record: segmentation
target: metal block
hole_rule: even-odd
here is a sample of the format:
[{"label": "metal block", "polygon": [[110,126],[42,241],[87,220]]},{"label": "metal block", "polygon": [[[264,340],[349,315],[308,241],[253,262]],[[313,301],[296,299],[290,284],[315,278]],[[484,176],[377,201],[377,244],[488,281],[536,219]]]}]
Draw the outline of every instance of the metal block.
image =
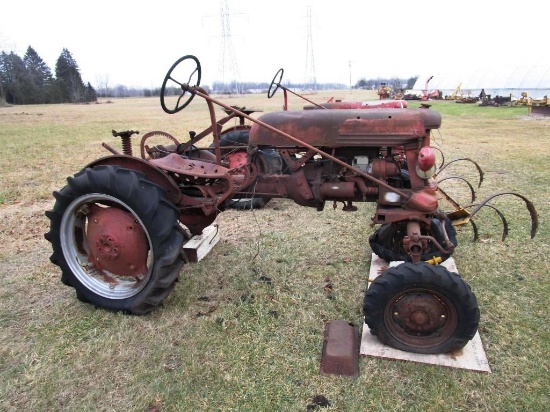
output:
[{"label": "metal block", "polygon": [[358,362],[359,352],[358,333],[357,329],[354,325],[342,320],[328,322],[325,326],[324,340],[320,370],[322,375],[336,375],[347,376],[355,378],[359,375],[359,367]]}]

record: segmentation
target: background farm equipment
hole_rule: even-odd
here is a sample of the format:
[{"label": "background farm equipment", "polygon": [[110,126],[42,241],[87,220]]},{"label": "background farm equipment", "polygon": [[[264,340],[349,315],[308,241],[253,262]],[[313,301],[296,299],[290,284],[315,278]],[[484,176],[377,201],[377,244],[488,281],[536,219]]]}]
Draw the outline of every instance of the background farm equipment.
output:
[{"label": "background farm equipment", "polygon": [[379,97],[380,100],[389,99],[391,95],[392,91],[392,88],[390,87],[385,83],[381,83],[380,87],[378,89],[377,93]]},{"label": "background farm equipment", "polygon": [[[407,262],[385,272],[374,281],[366,292],[363,305],[365,321],[381,341],[404,350],[425,353],[439,353],[461,349],[476,334],[479,317],[476,297],[462,278],[441,266],[430,265],[426,261],[442,261],[451,256],[457,244],[452,220],[438,207],[438,185],[436,179],[436,154],[431,145],[431,133],[441,125],[441,116],[426,105],[413,109],[377,107],[368,109],[351,107],[332,110],[312,102],[314,110],[288,110],[285,93],[285,110],[252,117],[254,110],[227,105],[213,98],[200,86],[201,66],[196,56],[183,56],[169,70],[161,87],[161,106],[166,113],[174,114],[182,110],[197,96],[205,100],[212,124],[200,132],[189,131],[189,140],[183,142],[163,131],[145,133],[140,143],[140,157],[133,155],[130,142],[135,131],[112,132],[122,139],[122,152],[104,144],[112,155],[91,162],[68,181],[68,185],[54,194],[57,203],[46,214],[52,223],[46,236],[53,246],[52,262],[61,267],[63,283],[74,288],[78,299],[104,308],[141,315],[155,309],[172,291],[187,259],[182,249],[186,239],[201,234],[234,199],[289,199],[300,205],[322,210],[327,201],[343,205],[344,211],[355,211],[354,201],[377,203],[372,223],[381,226],[369,239],[372,249],[384,259]],[[169,144],[148,146],[151,136],[164,136]],[[280,84],[279,71],[269,88],[268,97],[272,97]],[[207,137],[214,141],[209,147],[198,147],[197,143]],[[215,106],[221,107],[226,115],[216,119]],[[174,83],[181,93],[171,96],[169,91]],[[239,119],[238,125],[224,128],[231,119]]]},{"label": "background farm equipment", "polygon": [[432,80],[433,76],[430,76],[426,81],[424,87],[421,91],[408,90],[403,94],[403,99],[408,100],[422,100],[424,101],[436,99],[442,99],[442,94],[440,90],[429,90],[428,86],[430,81]]},{"label": "background farm equipment", "polygon": [[351,102],[336,100],[332,97],[329,101],[321,103],[315,102],[298,93],[297,93],[286,87],[282,84],[282,80],[284,73],[284,69],[280,68],[276,73],[271,83],[267,94],[268,98],[272,98],[279,89],[283,90],[283,96],[284,100],[283,105],[283,110],[288,110],[288,95],[289,93],[311,104],[303,107],[304,110],[319,109],[362,109],[385,108],[405,108],[408,106],[406,101],[400,99],[385,101],[355,101]]}]

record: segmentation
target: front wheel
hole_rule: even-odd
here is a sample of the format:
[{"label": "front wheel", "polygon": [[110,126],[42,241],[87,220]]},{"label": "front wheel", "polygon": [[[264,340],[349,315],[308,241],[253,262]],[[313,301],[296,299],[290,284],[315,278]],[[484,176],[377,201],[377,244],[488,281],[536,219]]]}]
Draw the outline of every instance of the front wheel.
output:
[{"label": "front wheel", "polygon": [[[412,257],[405,250],[403,244],[403,240],[407,233],[407,222],[399,221],[397,222],[382,225],[378,230],[369,237],[369,243],[373,252],[378,256],[387,262],[398,261],[412,262]],[[446,232],[450,242],[456,247],[458,243],[456,231],[450,219],[447,216],[443,222],[434,218],[429,226],[425,225],[421,226],[422,234],[431,236],[441,245],[445,245],[445,238],[442,226],[444,223]],[[427,245],[426,250],[423,250],[419,260],[426,261],[438,257],[444,261],[449,258],[451,254],[444,254],[430,241]]]},{"label": "front wheel", "polygon": [[68,185],[54,195],[57,200],[52,210],[45,213],[50,220],[50,230],[44,237],[52,243],[53,253],[49,260],[61,268],[62,274],[61,280],[66,285],[74,287],[79,300],[108,309],[142,315],[156,308],[173,291],[181,269],[186,260],[182,249],[186,236],[178,224],[178,210],[163,197],[164,190],[146,179],[143,174],[124,168],[109,165],[85,169],[68,180]]},{"label": "front wheel", "polygon": [[364,300],[364,314],[365,322],[382,343],[404,351],[427,354],[445,353],[462,349],[474,336],[477,331],[480,316],[476,297],[468,286],[457,273],[451,272],[442,266],[434,266],[420,262],[415,264],[411,263],[404,263],[389,269],[375,279],[367,290]]}]

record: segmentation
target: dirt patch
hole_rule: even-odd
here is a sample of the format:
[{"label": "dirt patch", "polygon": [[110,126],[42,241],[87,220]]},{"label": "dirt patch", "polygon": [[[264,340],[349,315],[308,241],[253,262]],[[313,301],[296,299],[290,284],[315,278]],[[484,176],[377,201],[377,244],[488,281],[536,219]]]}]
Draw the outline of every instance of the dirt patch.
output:
[{"label": "dirt patch", "polygon": [[0,242],[3,244],[2,255],[7,255],[23,253],[32,253],[39,249],[43,250],[47,246],[47,242],[44,238],[44,233],[48,232],[49,221],[45,215],[45,211],[51,209],[52,205],[51,201],[41,201],[29,204],[11,204],[0,208]]}]

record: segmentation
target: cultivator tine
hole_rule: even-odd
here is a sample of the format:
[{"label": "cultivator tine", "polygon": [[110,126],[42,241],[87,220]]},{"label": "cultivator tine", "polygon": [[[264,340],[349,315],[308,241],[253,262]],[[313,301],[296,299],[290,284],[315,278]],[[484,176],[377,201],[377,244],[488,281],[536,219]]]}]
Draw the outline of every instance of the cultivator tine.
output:
[{"label": "cultivator tine", "polygon": [[[456,226],[468,223],[471,223],[474,233],[474,241],[478,241],[479,237],[477,226],[472,218],[481,208],[488,207],[494,210],[501,219],[503,226],[502,241],[505,240],[509,232],[509,226],[507,220],[502,212],[489,202],[496,197],[504,195],[513,195],[519,197],[525,202],[531,218],[531,238],[535,237],[538,227],[538,215],[532,202],[524,196],[513,192],[501,192],[493,194],[481,202],[465,206],[461,206],[449,196],[440,188],[438,188],[438,192],[441,196],[444,199],[456,209],[446,213],[447,216],[452,222]],[[469,185],[471,190],[474,189]]]},{"label": "cultivator tine", "polygon": [[[474,216],[482,207],[487,206],[497,210],[494,206],[488,204],[488,202],[495,198],[499,196],[506,195],[513,195],[518,197],[522,199],[525,203],[530,215],[531,219],[531,229],[530,234],[531,238],[535,237],[538,227],[538,215],[532,202],[524,196],[520,194],[512,192],[500,192],[492,195],[487,198],[482,202],[476,205],[471,205],[467,207],[475,207],[469,214],[470,218]],[[503,241],[508,232],[507,223],[506,223],[505,228],[505,233],[503,233]],[[501,212],[497,211],[503,222],[506,222]]]},{"label": "cultivator tine", "polygon": [[[457,226],[471,222],[474,232],[474,240],[478,240],[478,232],[476,224],[471,220],[472,214],[466,209],[473,206],[463,207],[452,198],[438,185],[438,192],[445,201],[454,207],[454,210],[446,213],[448,218],[452,221],[453,225]],[[442,159],[442,163],[434,177],[434,178],[451,164],[460,161],[468,161],[474,164],[479,174],[478,189],[481,185],[484,177],[484,173],[478,163],[468,158],[461,158],[455,159],[445,164],[443,152],[441,150]],[[468,185],[471,195],[471,203],[475,202],[476,194],[473,185],[465,178],[458,176],[449,176],[438,181],[438,184],[447,180],[456,179],[463,181]]]},{"label": "cultivator tine", "polygon": [[434,178],[440,173],[447,167],[451,164],[458,161],[468,161],[474,164],[479,174],[479,179],[478,188],[480,187],[483,181],[484,175],[484,173],[479,164],[471,159],[467,158],[459,158],[451,161],[445,164],[440,167],[438,173],[434,174]]},{"label": "cultivator tine", "polygon": [[476,196],[475,191],[473,187],[469,181],[459,176],[451,176],[442,179],[438,181],[438,184],[444,181],[453,179],[457,179],[465,182],[468,186],[470,190],[471,195],[471,199],[470,202],[474,202]]},{"label": "cultivator tine", "polygon": [[[485,204],[484,207],[489,207],[493,209],[498,215],[500,217],[503,224],[503,229],[502,240],[503,242],[506,238],[508,234],[508,223],[504,215],[497,208],[490,204]],[[479,235],[478,231],[477,226],[472,218],[470,213],[469,218],[469,223],[471,223],[474,233],[474,241],[480,240],[479,239]],[[470,207],[474,207],[478,205],[476,204],[474,205],[467,206]]]},{"label": "cultivator tine", "polygon": [[474,241],[478,241],[479,239],[479,234],[477,226],[472,218],[471,220],[470,218],[469,222],[472,226],[472,227],[474,234]]},{"label": "cultivator tine", "polygon": [[433,146],[429,146],[433,149],[436,150],[440,153],[441,157],[441,162],[439,166],[438,165],[437,170],[440,170],[443,166],[445,163],[445,157],[443,152],[440,148]]}]

